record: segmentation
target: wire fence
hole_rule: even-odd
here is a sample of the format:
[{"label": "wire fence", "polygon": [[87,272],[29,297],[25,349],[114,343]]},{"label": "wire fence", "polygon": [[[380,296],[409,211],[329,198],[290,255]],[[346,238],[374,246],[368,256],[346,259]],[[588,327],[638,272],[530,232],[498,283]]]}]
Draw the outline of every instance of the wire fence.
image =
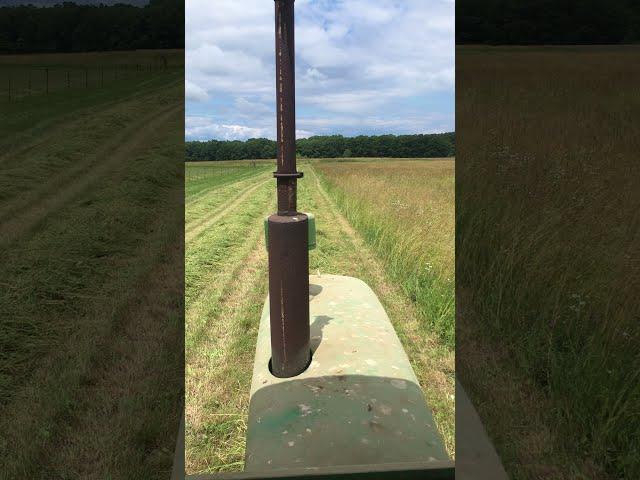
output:
[{"label": "wire fence", "polygon": [[233,176],[253,175],[259,170],[264,170],[270,168],[269,166],[255,162],[250,161],[246,161],[246,165],[219,165],[215,164],[199,165],[186,165],[185,170],[185,180],[188,182],[197,181],[207,179],[212,177]]},{"label": "wire fence", "polygon": [[12,65],[0,65],[0,99],[7,101],[16,101],[33,96],[46,95],[68,89],[90,89],[101,88],[122,80],[163,73],[176,68],[161,64],[153,63],[135,63],[137,64],[83,65],[54,66]]}]

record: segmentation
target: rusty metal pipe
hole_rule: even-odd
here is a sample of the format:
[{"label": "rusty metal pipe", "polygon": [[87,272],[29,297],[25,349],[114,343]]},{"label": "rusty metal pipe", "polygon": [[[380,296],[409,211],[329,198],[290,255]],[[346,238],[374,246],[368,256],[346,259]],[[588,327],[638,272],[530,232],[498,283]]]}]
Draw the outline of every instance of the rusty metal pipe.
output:
[{"label": "rusty metal pipe", "polygon": [[309,285],[308,276],[308,220],[306,215],[299,214],[292,216],[271,215],[268,220],[269,234],[269,284],[271,347],[272,352],[271,363],[271,371],[275,377],[292,377],[304,372],[310,361]]},{"label": "rusty metal pipe", "polygon": [[297,197],[296,193],[297,179],[302,177],[302,173],[296,171],[295,79],[295,61],[294,16],[294,0],[275,0],[275,39],[276,61],[276,98],[277,120],[277,171],[273,174],[277,179],[278,215],[292,215],[296,213],[297,207]]},{"label": "rusty metal pipe", "polygon": [[296,169],[295,107],[294,17],[294,0],[275,0],[275,23],[277,130],[277,169],[274,175],[277,181],[277,213],[268,218],[269,286],[271,342],[272,351],[271,372],[278,377],[293,377],[305,370],[310,360],[308,250],[308,216],[298,212],[296,195],[297,179],[303,176]]}]

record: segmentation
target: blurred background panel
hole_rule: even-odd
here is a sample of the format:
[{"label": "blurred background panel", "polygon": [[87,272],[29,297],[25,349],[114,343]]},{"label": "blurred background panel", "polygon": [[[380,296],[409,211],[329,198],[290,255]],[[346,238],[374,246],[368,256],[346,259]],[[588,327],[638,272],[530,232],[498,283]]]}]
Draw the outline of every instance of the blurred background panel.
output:
[{"label": "blurred background panel", "polygon": [[[556,4],[545,2],[477,2],[468,0],[457,3],[456,103],[458,143],[456,195],[456,341],[457,373],[510,477],[526,479],[637,478],[640,474],[638,443],[640,400],[639,312],[640,262],[638,250],[640,211],[637,119],[640,114],[640,99],[636,84],[640,54],[637,5],[632,2],[599,2]],[[457,421],[457,448],[469,440],[464,421]]]},{"label": "blurred background panel", "polygon": [[182,1],[154,1],[96,5],[48,2],[0,7],[0,274],[0,427],[3,432],[0,449],[3,478],[169,478],[182,411],[184,363],[183,278],[184,33]]}]

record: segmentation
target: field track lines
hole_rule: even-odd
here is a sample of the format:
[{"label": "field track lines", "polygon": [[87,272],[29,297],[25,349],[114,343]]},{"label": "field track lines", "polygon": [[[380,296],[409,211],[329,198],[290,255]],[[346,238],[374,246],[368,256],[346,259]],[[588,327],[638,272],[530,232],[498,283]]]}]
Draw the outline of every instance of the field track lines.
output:
[{"label": "field track lines", "polygon": [[[189,357],[190,347],[199,340],[202,333],[210,322],[209,314],[217,309],[220,299],[242,267],[243,263],[260,242],[260,237],[263,233],[262,217],[268,213],[272,207],[270,198],[265,203],[260,216],[260,221],[256,221],[250,225],[244,237],[244,241],[240,247],[240,253],[227,261],[229,266],[212,269],[200,283],[205,286],[185,306],[185,321],[186,327],[185,331],[187,351],[187,358]],[[187,244],[184,254],[189,255],[189,247]]]},{"label": "field track lines", "polygon": [[[167,311],[171,312],[175,310],[171,303],[179,295],[181,280],[176,277],[175,265],[182,259],[182,246],[175,241],[166,249],[167,259],[153,268],[137,282],[127,297],[123,315],[118,318],[118,324],[110,334],[110,339],[100,342],[109,346],[109,352],[102,352],[103,360],[94,360],[90,378],[83,382],[81,407],[75,410],[65,422],[66,427],[55,444],[63,446],[51,451],[50,469],[59,474],[71,472],[81,477],[97,478],[102,474],[117,467],[117,457],[99,462],[94,461],[104,451],[118,451],[122,444],[129,445],[136,444],[134,439],[145,426],[142,418],[132,425],[126,409],[121,411],[123,400],[148,395],[153,398],[148,388],[158,388],[150,384],[149,372],[158,370],[152,366],[177,350],[174,337],[181,329],[180,325],[168,326]],[[173,452],[160,452],[157,445],[152,454],[163,453],[167,464],[172,460]],[[173,448],[173,439],[168,438],[163,447]],[[180,423],[176,404],[175,424]],[[114,424],[121,428],[128,424],[125,431],[114,429]],[[123,433],[132,439],[125,441],[121,438]],[[109,399],[111,404],[105,405],[105,399]],[[169,372],[177,376],[179,372]]]},{"label": "field track lines", "polygon": [[254,182],[258,176],[252,175],[247,176],[243,176],[232,182],[221,185],[212,186],[208,188],[205,188],[196,193],[189,195],[185,202],[185,208],[187,208],[196,202],[206,201],[207,197],[218,194],[225,189],[232,189],[233,187],[238,188],[241,184]]},{"label": "field track lines", "polygon": [[407,312],[411,322],[412,328],[417,329],[417,320],[418,316],[415,308],[405,296],[400,289],[388,281],[382,265],[354,228],[342,214],[322,185],[316,172],[315,172],[311,166],[317,191],[324,206],[321,210],[325,210],[330,212],[337,222],[345,237],[352,246],[354,251],[363,267],[373,279],[375,283],[371,286],[384,297],[393,296],[405,300],[402,305],[405,312],[404,318],[407,319]]},{"label": "field track lines", "polygon": [[0,241],[0,248],[5,248],[18,240],[51,213],[57,211],[107,173],[121,163],[129,161],[134,152],[141,147],[146,148],[148,142],[161,126],[167,122],[172,115],[182,111],[182,105],[177,105],[168,109],[148,123],[140,128],[141,132],[139,135],[134,135],[127,141],[120,145],[109,154],[106,160],[98,165],[88,173],[54,194],[32,205],[20,216],[10,219],[2,225],[3,235]]},{"label": "field track lines", "polygon": [[382,265],[358,233],[340,211],[338,207],[330,197],[322,185],[318,175],[312,167],[310,169],[313,173],[317,191],[326,208],[330,211],[338,223],[345,236],[353,246],[355,251],[361,262],[372,275],[375,279],[377,288],[382,292],[387,293],[391,291],[400,292],[400,290],[394,287],[388,281]]},{"label": "field track lines", "polygon": [[[320,196],[322,201],[338,222],[342,231],[355,248],[355,250],[362,261],[369,263],[373,262],[374,260],[368,248],[361,239],[359,235],[340,211],[323,187],[317,174],[310,164],[310,169],[313,173],[316,189]],[[377,270],[380,270],[380,265],[376,264]]]},{"label": "field track lines", "polygon": [[[16,445],[14,451],[19,452],[5,467],[16,474],[7,478],[29,478],[23,470],[24,464],[32,468],[49,463],[51,467],[69,467],[57,461],[52,466],[50,458],[66,452],[58,450],[61,444],[57,436],[63,436],[70,441],[63,445],[74,445],[78,431],[74,429],[74,421],[88,421],[95,425],[102,422],[107,432],[115,428],[114,419],[119,405],[112,405],[109,410],[104,407],[106,398],[118,398],[120,402],[128,395],[127,390],[137,388],[138,382],[110,383],[111,375],[127,374],[139,367],[123,360],[127,355],[135,357],[139,352],[126,353],[107,349],[117,343],[118,333],[128,326],[136,326],[134,334],[127,332],[122,339],[140,343],[140,338],[156,338],[158,333],[163,335],[166,327],[158,324],[165,310],[174,308],[169,304],[179,293],[180,287],[181,277],[171,273],[170,265],[175,265],[175,255],[182,256],[181,225],[169,226],[164,218],[156,218],[148,230],[155,233],[140,247],[135,259],[143,255],[147,261],[136,276],[121,290],[123,294],[114,296],[107,302],[95,306],[94,313],[86,313],[86,321],[79,319],[76,326],[62,344],[45,354],[33,373],[33,378],[18,391],[3,413],[8,413],[7,419],[28,418],[26,431],[7,429],[9,442]],[[42,429],[51,429],[61,415],[68,417],[68,436],[64,430],[57,430],[52,439],[45,441],[40,437]],[[95,403],[87,402],[88,396],[80,392],[110,385],[103,397],[98,397]],[[84,417],[81,410],[76,414],[66,410],[83,402],[90,408],[98,408],[97,412]],[[164,348],[168,351],[175,347],[175,337],[180,330],[179,325],[176,331],[166,333],[170,341]],[[57,372],[62,359],[68,361],[69,352],[73,352],[74,362]],[[159,292],[158,284],[167,294],[148,299],[147,292]],[[92,429],[87,432],[86,442],[99,440]],[[95,450],[87,465],[96,464],[94,460],[100,456],[100,450]],[[149,308],[153,309],[151,318],[139,319]],[[55,478],[102,478],[83,475],[69,477],[65,475]],[[91,447],[84,446],[80,451],[73,451],[69,460]],[[41,398],[40,391],[50,391],[51,399]],[[125,443],[120,436],[114,440],[116,447]],[[118,428],[128,431],[132,426],[119,424]],[[109,365],[108,369],[95,369],[94,365]],[[150,370],[147,363],[141,382]],[[159,354],[159,349],[141,349]],[[0,427],[8,427],[1,416]],[[163,238],[172,238],[173,242],[165,243]],[[163,262],[155,262],[153,258],[164,258]],[[53,447],[52,451],[47,451],[50,440]],[[131,420],[124,412],[125,421]],[[178,189],[174,194],[182,195]],[[41,438],[34,443],[33,438]]]},{"label": "field track lines", "polygon": [[[226,285],[197,343],[187,351],[187,365],[189,373],[186,379],[186,395],[185,413],[187,428],[186,469],[190,472],[211,471],[209,459],[216,458],[216,463],[243,462],[250,375],[253,361],[251,354],[236,346],[239,339],[248,340],[249,344],[256,344],[259,313],[255,317],[253,309],[256,303],[262,304],[267,287],[267,253],[263,241],[255,241],[251,252],[238,263],[240,267],[231,280]],[[227,424],[230,418],[235,419],[233,434],[226,436],[222,444],[215,441],[206,448],[210,452],[204,456],[191,453],[200,448],[199,439],[205,433],[203,429],[209,428],[213,425]],[[228,396],[231,390],[238,390],[244,394]],[[216,406],[211,406],[211,398],[219,399]],[[231,458],[220,458],[229,456],[226,451],[234,452]],[[252,327],[246,327],[249,315]],[[244,372],[239,376],[235,373],[238,369]],[[233,412],[231,417],[224,415],[229,411]]]},{"label": "field track lines", "polygon": [[[247,256],[243,255],[241,260],[223,272],[216,271],[211,274],[205,288],[186,306],[185,315],[185,323],[189,326],[185,332],[187,347],[187,358],[189,357],[190,347],[194,342],[192,339],[198,340],[206,328],[210,321],[208,314],[217,307],[219,300],[224,293],[229,284],[234,278],[241,267],[242,260]],[[249,250],[253,249],[258,240],[260,232],[256,227],[252,233],[248,235],[245,246],[249,247]]]},{"label": "field track lines", "polygon": [[269,181],[270,179],[252,185],[244,190],[231,201],[220,206],[211,214],[206,216],[191,227],[185,229],[185,241],[188,243],[194,239],[213,224],[228,214],[233,212],[235,208],[242,204],[254,192]]},{"label": "field track lines", "polygon": [[[109,113],[104,108],[111,109],[126,101],[141,98],[138,90],[119,98],[100,104],[81,108],[70,113],[66,113],[35,123],[28,131],[10,135],[13,143],[6,145],[0,144],[5,149],[0,155],[0,165],[11,163],[11,161],[33,149],[46,144],[52,139],[60,135],[65,135],[74,125],[83,123],[83,116],[95,114],[98,107],[101,114]],[[151,97],[159,91],[165,91],[178,82],[171,82],[161,85],[151,90],[146,91],[143,98]],[[52,128],[47,129],[51,125],[56,125]]]},{"label": "field track lines", "polygon": [[[257,176],[251,176],[249,177],[242,177],[232,182],[220,185],[215,185],[204,189],[196,194],[197,198],[193,199],[189,198],[185,203],[186,228],[188,228],[190,224],[199,220],[199,218],[195,218],[191,219],[191,217],[196,217],[198,213],[194,213],[193,210],[201,208],[199,204],[204,203],[208,203],[212,197],[219,197],[220,202],[224,201],[224,197],[234,193],[248,185],[253,185],[261,177]],[[216,204],[211,207],[216,209],[220,206]],[[197,200],[197,204],[193,206],[193,202]]]},{"label": "field track lines", "polygon": [[[256,242],[251,252],[243,261],[239,270],[234,276],[232,281],[227,284],[218,304],[198,344],[194,348],[201,354],[189,355],[189,365],[191,369],[205,370],[211,366],[207,356],[200,353],[204,351],[208,352],[217,351],[216,368],[224,368],[233,361],[230,355],[230,349],[233,343],[234,331],[237,327],[237,322],[232,321],[247,308],[250,301],[250,294],[264,279],[266,273],[267,253],[262,242]],[[201,411],[210,400],[212,392],[199,395],[192,390],[202,388],[204,383],[215,390],[223,386],[217,384],[217,377],[209,373],[208,377],[191,375],[187,377],[187,394],[191,397],[186,409],[187,422],[196,429],[200,426],[192,424],[194,417],[206,417],[206,413]]]},{"label": "field track lines", "polygon": [[18,216],[20,211],[31,207],[53,192],[60,192],[66,184],[72,184],[79,175],[86,173],[85,171],[91,168],[95,168],[95,164],[106,157],[108,157],[121,146],[126,144],[129,138],[136,136],[140,130],[144,129],[156,118],[170,111],[174,107],[170,107],[151,112],[119,132],[105,143],[99,145],[93,153],[84,157],[83,161],[74,162],[70,168],[64,169],[60,174],[50,177],[48,181],[35,189],[28,192],[16,201],[7,203],[0,211],[0,223],[4,222],[8,216]]}]

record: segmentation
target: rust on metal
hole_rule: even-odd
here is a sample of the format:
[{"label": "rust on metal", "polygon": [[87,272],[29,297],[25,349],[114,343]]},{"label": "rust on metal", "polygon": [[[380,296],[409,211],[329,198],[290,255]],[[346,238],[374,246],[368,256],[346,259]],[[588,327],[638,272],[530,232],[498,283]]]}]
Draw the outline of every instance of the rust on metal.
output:
[{"label": "rust on metal", "polygon": [[293,216],[271,215],[268,220],[269,230],[269,285],[271,340],[271,371],[275,377],[292,377],[304,371],[310,360],[308,254],[308,219],[306,215],[300,214]]},{"label": "rust on metal", "polygon": [[277,170],[274,174],[277,180],[278,202],[278,215],[292,215],[297,212],[296,195],[297,178],[302,177],[302,173],[296,171],[295,105],[295,68],[294,11],[294,0],[275,0],[275,19],[276,79],[277,133]]},{"label": "rust on metal", "polygon": [[296,376],[306,369],[310,361],[308,251],[308,216],[297,211],[296,181],[303,176],[296,169],[295,107],[294,18],[294,0],[275,0],[277,137],[277,171],[273,173],[277,183],[277,214],[268,217],[269,287],[271,330],[271,371],[274,376],[283,378]]}]

